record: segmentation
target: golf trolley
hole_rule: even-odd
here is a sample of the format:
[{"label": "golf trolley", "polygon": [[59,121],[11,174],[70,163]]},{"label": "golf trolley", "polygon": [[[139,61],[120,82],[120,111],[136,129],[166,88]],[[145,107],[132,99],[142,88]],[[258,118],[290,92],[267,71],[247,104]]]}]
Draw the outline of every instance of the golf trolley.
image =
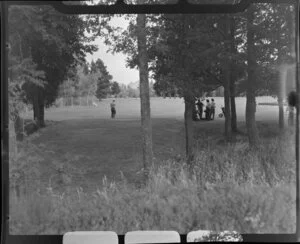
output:
[{"label": "golf trolley", "polygon": [[225,107],[221,107],[222,113],[219,113],[218,116],[219,118],[223,118],[225,115]]}]

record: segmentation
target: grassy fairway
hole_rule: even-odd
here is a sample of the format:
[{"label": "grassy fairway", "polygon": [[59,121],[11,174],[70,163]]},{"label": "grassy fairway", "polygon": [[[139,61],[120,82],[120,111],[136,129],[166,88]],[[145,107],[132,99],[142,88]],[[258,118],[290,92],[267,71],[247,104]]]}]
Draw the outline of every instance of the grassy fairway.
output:
[{"label": "grassy fairway", "polygon": [[[272,106],[257,106],[257,117],[262,143],[258,150],[253,151],[249,149],[246,136],[239,134],[236,145],[226,145],[223,140],[224,119],[218,118],[213,121],[194,122],[197,154],[194,171],[189,175],[184,162],[185,148],[183,114],[184,103],[181,99],[168,99],[155,98],[151,102],[155,167],[151,169],[149,182],[141,189],[136,187],[142,165],[139,107],[139,99],[117,99],[117,119],[110,119],[109,100],[102,101],[98,107],[51,108],[46,111],[47,126],[20,144],[18,155],[10,161],[11,181],[11,231],[15,234],[59,234],[72,230],[115,230],[119,235],[131,230],[156,229],[172,229],[184,233],[199,229],[231,229],[246,233],[290,233],[294,231],[295,211],[295,174],[294,132],[289,127],[281,134],[277,127],[278,107]],[[245,108],[245,99],[237,98],[238,127],[245,132],[244,112]],[[21,197],[15,199],[14,183],[19,185]],[[247,221],[248,216],[260,216],[258,221]],[[216,99],[218,109],[222,104],[222,99]],[[273,99],[259,98],[262,102]],[[283,214],[273,216],[270,212]],[[24,178],[16,179],[18,174]]]},{"label": "grassy fairway", "polygon": [[[89,119],[110,119],[110,109],[109,104],[113,99],[105,99],[99,103],[98,107],[80,107],[78,106],[57,108],[53,107],[45,111],[46,120],[61,121],[66,120]],[[151,118],[183,119],[184,109],[184,103],[183,99],[177,98],[151,98]],[[117,113],[116,120],[140,120],[140,99],[136,98],[116,98]],[[276,120],[277,122],[278,114],[278,106],[261,106],[257,105],[256,117],[257,121]],[[243,97],[236,97],[236,102],[238,121],[245,121],[245,111],[246,99]],[[257,97],[257,104],[262,103],[274,103],[278,101],[274,98],[268,97]],[[221,113],[221,108],[224,104],[224,98],[219,97],[215,98],[216,106],[216,113]],[[32,119],[32,111],[25,115],[25,118]]]},{"label": "grassy fairway", "polygon": [[[72,178],[74,179],[73,184],[77,186],[81,185],[85,190],[90,187],[94,188],[101,183],[105,174],[109,180],[117,180],[120,176],[120,170],[130,180],[136,177],[136,172],[140,169],[142,164],[141,159],[140,126],[140,122],[136,120],[132,121],[126,121],[103,119],[80,119],[75,121],[73,120],[62,121],[43,130],[32,142],[40,147],[41,153],[43,152],[42,147],[45,148],[43,155],[43,165],[45,174],[43,180],[50,176],[49,172],[56,173],[51,166],[48,171],[48,166],[53,165],[53,161],[57,164],[65,165],[65,171],[71,171]],[[169,158],[181,153],[183,138],[182,129],[182,122],[169,119],[153,119],[153,139],[155,156],[160,160]]]},{"label": "grassy fairway", "polygon": [[[66,173],[68,186],[81,186],[85,190],[93,190],[100,185],[104,176],[111,180],[119,180],[122,172],[130,182],[137,178],[137,172],[141,169],[142,164],[139,110],[139,99],[117,99],[117,116],[115,120],[110,119],[109,100],[102,101],[98,107],[79,107],[51,108],[46,111],[46,120],[58,121],[39,132],[32,141],[36,145],[40,145],[41,159],[44,163],[38,166],[43,173],[41,177],[43,185],[48,184],[50,179],[55,186],[53,177],[57,178],[57,169],[63,167],[62,172]],[[154,98],[151,102],[153,133],[153,144],[154,154],[158,163],[163,160],[184,158],[184,135],[183,114],[184,104],[182,99],[166,98]],[[222,133],[224,120],[217,117],[215,121],[208,121],[195,122],[195,135],[200,141],[211,137],[222,139]],[[271,121],[272,124],[276,123],[277,112],[276,107],[266,106],[262,109],[259,105],[257,114],[258,120]],[[243,129],[243,112],[245,104],[245,98],[237,98],[238,118]],[[223,104],[222,98],[216,98],[217,109]],[[55,188],[62,190],[61,182]],[[28,113],[28,117],[33,116]]]}]

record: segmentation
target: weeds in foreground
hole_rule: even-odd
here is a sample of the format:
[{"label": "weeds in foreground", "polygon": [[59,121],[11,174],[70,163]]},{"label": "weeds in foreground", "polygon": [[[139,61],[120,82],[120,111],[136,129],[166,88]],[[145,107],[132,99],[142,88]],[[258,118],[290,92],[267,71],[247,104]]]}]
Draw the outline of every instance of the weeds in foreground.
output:
[{"label": "weeds in foreground", "polygon": [[[196,160],[191,170],[183,161],[164,161],[150,169],[149,178],[146,184],[141,187],[129,183],[123,175],[121,182],[110,182],[104,177],[101,188],[92,193],[85,192],[79,187],[65,194],[57,192],[51,185],[43,191],[27,194],[22,198],[17,198],[12,194],[10,198],[10,234],[62,234],[68,231],[83,230],[111,230],[121,234],[134,230],[175,230],[181,233],[202,229],[217,230],[233,230],[243,233],[295,233],[296,209],[295,159],[293,142],[288,135],[281,135],[272,139],[268,139],[255,151],[249,149],[246,143],[241,142],[235,145],[215,146],[207,145],[198,150]],[[37,165],[40,158],[36,156],[28,157],[24,164],[33,163]],[[20,163],[16,164],[20,168],[24,167]],[[38,147],[31,151],[36,152]],[[21,158],[25,156],[21,153]]]},{"label": "weeds in foreground", "polygon": [[10,227],[11,234],[62,234],[68,231],[83,230],[114,230],[120,235],[133,230],[175,230],[182,234],[194,230],[202,229],[217,230],[234,230],[243,233],[291,233],[295,231],[295,185],[287,184],[274,187],[244,184],[240,185],[227,182],[220,184],[207,184],[204,190],[199,186],[196,180],[189,177],[182,171],[178,176],[178,180],[175,184],[161,175],[151,176],[147,185],[141,190],[128,185],[117,186],[117,184],[109,183],[93,194],[88,194],[79,190],[69,195],[58,195],[49,191],[42,194],[35,194],[19,201],[12,201]]},{"label": "weeds in foreground", "polygon": [[[208,182],[202,187],[195,175],[190,175],[183,166],[174,165],[174,163],[169,162],[164,165],[151,170],[147,184],[142,188],[138,189],[126,182],[110,183],[104,178],[103,187],[92,194],[86,193],[79,189],[68,195],[58,194],[49,189],[43,193],[36,193],[18,201],[11,200],[11,214],[10,229],[12,234],[62,234],[68,231],[83,230],[112,230],[120,234],[135,230],[175,230],[182,234],[194,230],[202,229],[217,230],[233,230],[243,233],[293,233],[295,229],[295,184],[282,183],[275,186],[251,184],[245,183],[239,184],[231,180],[213,183]],[[169,174],[177,167],[176,173]]]}]

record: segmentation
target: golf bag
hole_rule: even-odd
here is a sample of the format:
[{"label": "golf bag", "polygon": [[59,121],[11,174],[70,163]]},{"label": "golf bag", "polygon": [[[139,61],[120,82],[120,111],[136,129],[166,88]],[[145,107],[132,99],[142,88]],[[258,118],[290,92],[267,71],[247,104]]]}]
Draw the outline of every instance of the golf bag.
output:
[{"label": "golf bag", "polygon": [[221,112],[218,116],[220,117],[218,118],[223,118],[225,115],[225,107],[221,107],[222,113]]}]

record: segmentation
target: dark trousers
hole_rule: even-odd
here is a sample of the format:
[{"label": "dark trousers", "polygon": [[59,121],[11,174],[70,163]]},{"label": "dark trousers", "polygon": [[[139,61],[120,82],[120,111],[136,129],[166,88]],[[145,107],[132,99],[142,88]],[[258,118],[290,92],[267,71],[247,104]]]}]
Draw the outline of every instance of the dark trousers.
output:
[{"label": "dark trousers", "polygon": [[206,120],[210,120],[211,118],[211,110],[209,109],[207,109],[205,110]]},{"label": "dark trousers", "polygon": [[111,108],[111,118],[115,118],[116,113],[116,109],[115,108]]},{"label": "dark trousers", "polygon": [[202,119],[203,109],[201,108],[199,108],[199,115],[200,119]]}]

